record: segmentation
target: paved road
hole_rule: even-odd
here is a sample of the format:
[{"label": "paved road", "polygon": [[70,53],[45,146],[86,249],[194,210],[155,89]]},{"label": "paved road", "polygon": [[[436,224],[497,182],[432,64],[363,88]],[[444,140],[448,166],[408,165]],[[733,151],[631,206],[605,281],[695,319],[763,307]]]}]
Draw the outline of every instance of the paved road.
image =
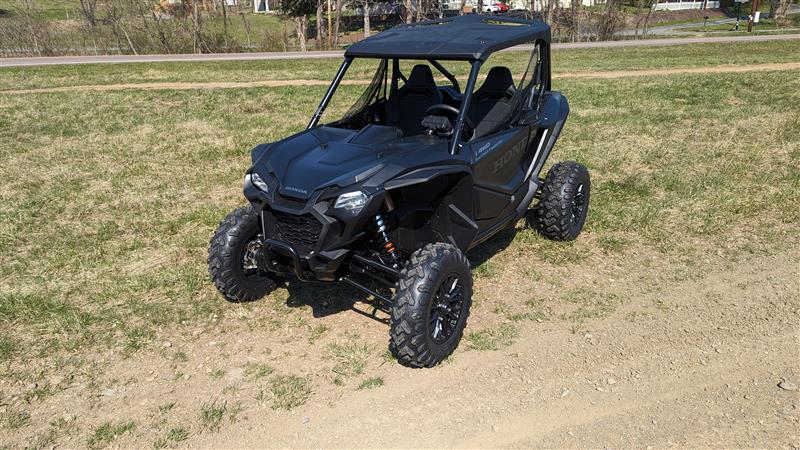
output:
[{"label": "paved road", "polygon": [[[703,26],[704,21],[697,21],[695,22],[656,26],[648,28],[648,35],[651,36],[659,35],[664,36],[675,36],[686,35],[684,29],[691,28],[695,28]],[[736,17],[728,17],[710,20],[705,25],[710,26],[725,24],[729,24],[733,25],[736,21]],[[740,29],[746,29],[748,13],[743,11],[740,17]],[[634,36],[638,32],[642,30],[627,29],[616,34],[623,36]],[[800,14],[800,5],[792,5],[788,8],[787,14]],[[763,14],[761,18],[766,18]],[[758,29],[757,23],[755,28]]]},{"label": "paved road", "polygon": [[[343,56],[343,51],[311,51],[307,52],[236,53],[198,54],[138,55],[82,56],[8,58],[0,58],[0,67],[10,67],[77,64],[116,63],[167,62],[198,61],[231,61],[330,58],[339,58]],[[561,43],[553,44],[553,49],[595,48],[615,47],[681,45],[699,43],[720,43],[754,41],[800,40],[800,34],[788,34],[786,35],[764,35],[721,37],[677,38],[569,43]],[[521,50],[531,48],[524,46],[514,47]]]},{"label": "paved road", "polygon": [[[703,21],[696,22],[677,24],[649,27],[647,31],[649,36],[674,36],[685,35],[684,29],[699,27],[703,25]],[[706,24],[707,26],[711,26],[729,23],[734,24],[737,18],[722,18],[720,19],[709,20]],[[641,34],[641,30],[631,29],[627,29],[618,33],[619,36],[635,36],[637,32]],[[745,30],[746,28],[747,20],[740,20],[740,29],[743,24]]]}]

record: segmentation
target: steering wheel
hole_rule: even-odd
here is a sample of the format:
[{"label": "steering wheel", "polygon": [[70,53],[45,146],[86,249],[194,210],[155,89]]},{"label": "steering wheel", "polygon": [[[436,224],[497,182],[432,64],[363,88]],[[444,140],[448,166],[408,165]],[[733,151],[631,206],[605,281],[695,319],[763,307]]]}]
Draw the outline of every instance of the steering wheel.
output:
[{"label": "steering wheel", "polygon": [[[450,114],[454,116],[453,118],[457,117],[460,112],[459,109],[447,104],[434,104],[429,107],[425,112],[426,116],[430,115],[434,111],[442,111]],[[474,124],[469,117],[465,116],[464,121],[470,131],[475,129]]]}]

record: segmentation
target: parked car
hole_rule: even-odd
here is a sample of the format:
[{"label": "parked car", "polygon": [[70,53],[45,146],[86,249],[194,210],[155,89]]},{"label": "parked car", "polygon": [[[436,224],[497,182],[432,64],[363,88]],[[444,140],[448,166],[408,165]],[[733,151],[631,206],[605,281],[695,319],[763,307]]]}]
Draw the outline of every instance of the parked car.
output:
[{"label": "parked car", "polygon": [[[487,2],[482,5],[482,12],[493,14],[496,14],[502,12],[502,9],[499,3],[495,2]],[[507,11],[507,6],[506,9]]]}]

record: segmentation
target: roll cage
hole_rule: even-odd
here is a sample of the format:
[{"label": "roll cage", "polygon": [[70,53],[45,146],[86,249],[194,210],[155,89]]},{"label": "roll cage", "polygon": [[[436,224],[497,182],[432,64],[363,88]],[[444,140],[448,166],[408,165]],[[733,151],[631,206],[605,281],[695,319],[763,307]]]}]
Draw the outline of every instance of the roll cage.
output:
[{"label": "roll cage", "polygon": [[[533,44],[531,58],[513,102],[511,115],[507,124],[519,119],[522,111],[537,113],[542,94],[551,89],[550,54],[550,29],[544,23],[515,19],[471,15],[402,26],[366,39],[352,46],[346,53],[343,61],[319,105],[312,116],[307,128],[316,127],[355,57],[382,60],[368,89],[348,112],[344,118],[358,113],[381,95],[384,102],[397,92],[399,81],[408,82],[408,78],[400,69],[400,60],[423,60],[427,62],[449,81],[461,97],[460,105],[448,146],[451,155],[457,154],[464,141],[464,130],[473,100],[473,96],[482,66],[491,54],[521,44]],[[470,69],[464,91],[460,90],[459,80],[439,60],[468,62]],[[445,40],[445,44],[437,43],[446,50],[421,52],[415,49],[432,46],[431,33]],[[482,38],[488,30],[498,37],[494,40]],[[415,38],[416,45],[408,45],[409,38]],[[507,27],[501,33],[492,27]],[[472,40],[461,42],[472,37]]]}]

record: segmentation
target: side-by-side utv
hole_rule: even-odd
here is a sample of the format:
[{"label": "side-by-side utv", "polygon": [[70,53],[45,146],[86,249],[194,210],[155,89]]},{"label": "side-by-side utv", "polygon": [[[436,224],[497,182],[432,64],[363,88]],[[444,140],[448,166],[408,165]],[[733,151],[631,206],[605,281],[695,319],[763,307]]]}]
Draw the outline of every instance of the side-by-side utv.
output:
[{"label": "side-by-side utv", "polygon": [[[250,203],[225,217],[211,241],[208,262],[212,280],[224,297],[232,301],[250,301],[266,295],[286,280],[347,283],[367,294],[374,306],[389,313],[390,349],[402,364],[415,367],[432,367],[450,355],[461,340],[471,305],[472,287],[471,265],[465,253],[497,233],[513,226],[524,216],[548,239],[574,240],[583,227],[589,203],[590,179],[586,167],[570,161],[553,165],[544,180],[539,176],[570,111],[565,96],[551,90],[550,29],[544,22],[476,15],[468,15],[400,26],[358,42],[345,51],[344,60],[305,130],[279,141],[259,145],[252,150],[252,166],[245,174],[244,195]],[[342,116],[327,120],[326,109],[339,95],[356,101]],[[524,44],[531,56],[520,62],[520,52],[498,52]],[[349,69],[358,65],[361,79],[344,81]],[[503,61],[517,61],[520,73],[515,77]],[[369,68],[372,80],[364,80],[364,66]]]}]

